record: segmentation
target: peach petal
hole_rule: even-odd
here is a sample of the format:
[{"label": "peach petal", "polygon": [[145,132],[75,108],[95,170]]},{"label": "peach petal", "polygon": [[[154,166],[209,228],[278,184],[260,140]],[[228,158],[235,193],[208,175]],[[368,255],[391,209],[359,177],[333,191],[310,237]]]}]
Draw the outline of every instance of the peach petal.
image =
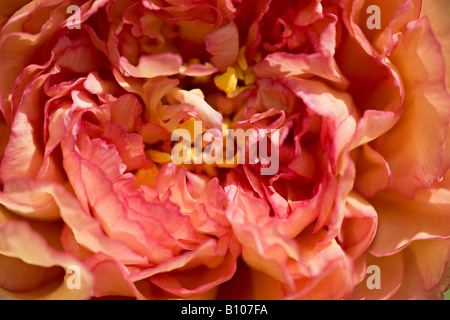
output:
[{"label": "peach petal", "polygon": [[126,171],[130,172],[142,167],[151,166],[150,162],[146,158],[143,147],[143,140],[140,135],[132,133],[128,133],[119,125],[113,122],[107,122],[104,127],[104,133],[103,131],[102,139],[108,143],[115,146],[120,158],[127,167]]},{"label": "peach petal", "polygon": [[367,144],[362,146],[357,162],[355,160],[357,173],[355,180],[355,188],[363,195],[369,198],[374,196],[379,191],[387,188],[391,180],[391,175],[389,166],[383,157],[378,152],[374,150]]},{"label": "peach petal", "polygon": [[340,236],[338,238],[343,248],[350,257],[355,260],[366,250],[371,243],[375,235],[377,227],[377,214],[373,207],[363,198],[352,191],[347,198],[344,219],[340,232]]},{"label": "peach petal", "polygon": [[448,268],[448,264],[450,260],[450,240],[428,240],[426,241],[416,241],[407,248],[411,250],[415,257],[415,262],[422,281],[423,288],[428,291],[436,287],[437,285],[446,287],[446,286],[450,285],[450,280],[443,278],[445,270]]},{"label": "peach petal", "polygon": [[[404,277],[401,285],[395,295],[390,298],[394,300],[400,299],[398,300],[442,300],[444,297],[443,292],[448,289],[450,276],[448,268],[445,268],[441,278],[444,279],[430,290],[426,290],[424,286],[428,282],[425,278],[432,279],[434,271],[432,271],[430,275],[423,275],[424,269],[419,270],[429,264],[429,262],[423,262],[420,268],[417,263],[419,257],[415,256],[415,252],[408,248],[401,252],[404,263]],[[442,265],[440,264],[432,267],[436,270],[442,269]],[[437,261],[442,262],[441,257]]]},{"label": "peach petal", "polygon": [[394,112],[390,111],[385,111],[373,110],[369,109],[369,110],[364,111],[363,117],[359,119],[354,139],[353,140],[351,148],[354,148],[361,145],[366,144],[379,137],[385,133],[393,127],[398,121],[401,115],[399,111]]},{"label": "peach petal", "polygon": [[193,20],[196,21],[196,20],[201,21],[208,24],[220,25],[222,18],[221,14],[216,7],[211,5],[207,3],[185,3],[187,2],[179,3],[173,2],[170,6],[155,8],[155,5],[147,5],[148,9],[153,9],[156,15],[161,19],[170,22],[174,23]]},{"label": "peach petal", "polygon": [[134,263],[138,264],[148,262],[145,258],[133,252],[121,242],[110,238],[105,235],[98,221],[85,213],[76,199],[61,186],[54,183],[46,182],[36,182],[23,179],[14,179],[19,183],[27,185],[33,185],[35,189],[47,194],[52,195],[54,201],[58,206],[61,217],[74,233],[75,237],[79,243],[88,248],[94,252],[101,251],[105,252],[127,263]]},{"label": "peach petal", "polygon": [[330,65],[326,59],[322,55],[317,53],[313,54],[295,54],[291,53],[277,52],[269,55],[256,65],[254,67],[255,74],[259,77],[295,76],[301,76],[305,77],[318,76],[330,80],[338,82],[344,82],[342,75],[336,70],[337,66]]},{"label": "peach petal", "polygon": [[[34,231],[24,222],[10,221],[0,226],[0,253],[4,263],[3,268],[10,266],[16,266],[18,273],[15,275],[19,277],[23,276],[30,277],[31,275],[25,275],[21,272],[33,272],[32,276],[43,279],[47,276],[51,276],[45,274],[51,267],[59,267],[65,270],[74,265],[79,267],[81,272],[80,279],[80,289],[69,289],[66,283],[66,278],[59,280],[62,282],[54,282],[46,286],[40,286],[39,288],[25,287],[21,289],[36,289],[28,292],[13,292],[0,288],[0,295],[5,295],[20,299],[85,299],[90,297],[93,284],[93,279],[90,272],[77,260],[62,252],[57,251],[50,247],[42,237],[38,233]],[[22,279],[19,278],[15,285],[19,285]]]},{"label": "peach petal", "polygon": [[[439,178],[442,173],[440,169],[444,158],[444,144],[447,134],[450,116],[450,96],[445,89],[444,61],[439,44],[433,34],[427,19],[423,18],[419,21],[409,24],[403,38],[391,57],[399,70],[405,86],[405,98],[402,117],[395,127],[381,138],[377,151],[383,155],[391,168],[392,176],[391,188],[406,196],[411,197],[416,189],[423,187],[428,187]],[[403,142],[405,135],[409,137],[407,145]],[[411,69],[411,65],[417,66]]]},{"label": "peach petal", "polygon": [[399,251],[411,242],[415,240],[434,239],[446,239],[450,237],[450,217],[448,210],[450,192],[445,189],[430,188],[417,191],[415,197],[411,199],[404,198],[392,192],[384,191],[379,192],[373,199],[372,203],[378,214],[378,230],[372,247],[370,252],[376,256],[385,256]]},{"label": "peach petal", "polygon": [[319,19],[323,17],[323,8],[320,0],[311,0],[307,6],[308,7],[303,8],[297,12],[297,16],[295,18],[295,24],[298,26],[305,26],[309,25]]},{"label": "peach petal", "polygon": [[[57,29],[65,16],[66,6],[60,6],[56,9],[51,11],[50,16],[48,16],[48,11],[46,7],[64,2],[60,0],[54,1],[46,1],[37,5],[34,1],[29,3],[16,12],[2,28],[2,38],[0,41],[0,54],[7,63],[3,63],[0,67],[0,72],[4,75],[0,81],[0,106],[7,124],[11,124],[13,116],[9,95],[13,90],[16,80],[20,74],[30,63],[35,52],[34,48],[44,43]],[[23,32],[23,25],[30,20],[28,16],[32,13],[45,17],[45,10],[47,10],[47,19],[43,19],[44,23],[37,22],[35,33],[28,29],[31,33]],[[36,22],[32,21],[32,24]]]},{"label": "peach petal", "polygon": [[352,36],[356,39],[361,47],[371,56],[381,56],[389,55],[396,46],[399,35],[403,30],[407,23],[416,19],[419,17],[421,0],[404,0],[387,2],[379,5],[382,12],[381,16],[380,29],[368,29],[366,23],[368,15],[365,11],[367,7],[363,0],[351,1],[353,0],[345,0],[340,3],[344,10],[344,22]]},{"label": "peach petal", "polygon": [[440,45],[446,62],[445,65],[446,85],[447,89],[450,89],[450,41],[447,35],[450,30],[450,25],[449,20],[445,18],[449,16],[450,12],[450,8],[445,0],[436,0],[431,3],[427,1],[422,1],[421,16],[427,16],[430,22],[433,33],[436,37]]},{"label": "peach petal", "polygon": [[[286,78],[285,82],[298,97],[302,99],[309,109],[315,113],[325,118],[327,127],[330,132],[324,133],[333,135],[334,139],[325,145],[330,154],[330,163],[335,163],[338,156],[345,146],[349,144],[354,135],[356,127],[356,122],[353,117],[354,110],[354,106],[350,95],[330,88],[322,83],[317,81],[294,78]],[[328,140],[323,136],[322,141]]]},{"label": "peach petal", "polygon": [[[233,270],[235,267],[235,262],[229,263],[230,254],[236,258],[240,254],[240,249],[235,240],[227,236],[217,241],[211,238],[206,240],[194,251],[187,251],[182,254],[175,257],[154,267],[143,270],[132,272],[130,278],[133,282],[152,277],[159,274],[165,274],[169,272],[180,270],[189,270],[203,265],[211,269],[216,268],[220,268],[225,259],[227,259],[226,268],[232,268],[228,270]],[[223,274],[218,276],[223,280],[219,280],[223,282],[233,275],[226,272],[223,278]],[[192,294],[192,292],[185,292],[175,289],[175,294]],[[209,289],[206,287],[201,287],[203,292]],[[164,286],[164,282],[156,281],[159,283]],[[229,247],[230,253],[226,254]],[[169,282],[168,286],[172,286]]]},{"label": "peach petal", "polygon": [[0,195],[0,203],[10,210],[23,217],[47,221],[56,220],[60,218],[59,209],[52,196],[52,195],[46,192],[47,184],[35,183],[29,180],[22,180],[14,179],[6,182],[4,186],[3,191]]},{"label": "peach petal", "polygon": [[35,80],[25,92],[13,121],[10,139],[5,149],[5,153],[0,168],[0,179],[4,182],[11,178],[19,176],[33,178],[36,176],[43,160],[43,150],[41,149],[40,142],[36,137],[42,128],[39,110],[36,105],[39,101],[40,89],[49,74]]},{"label": "peach petal", "polygon": [[[362,122],[359,126],[359,131],[355,137],[354,143],[360,143],[362,138],[364,140],[378,136],[391,128],[397,121],[401,112],[401,108],[404,98],[404,90],[400,75],[389,59],[379,59],[372,56],[363,50],[357,41],[349,36],[343,36],[340,44],[336,51],[335,58],[343,74],[349,81],[349,85],[347,90],[351,95],[354,102],[360,112],[364,112]],[[379,113],[375,113],[371,110],[385,111],[396,114],[391,119],[384,117],[387,122],[381,123],[379,121],[372,126],[371,121],[376,120],[381,117]],[[367,133],[368,137],[360,136]]]},{"label": "peach petal", "polygon": [[123,69],[125,73],[131,76],[139,78],[154,78],[160,76],[164,76],[171,75],[179,73],[182,65],[182,58],[178,54],[168,53],[157,54],[144,56],[140,57],[139,62],[137,66],[135,66],[128,61],[125,57],[120,57],[120,65]]},{"label": "peach petal", "polygon": [[[145,111],[145,121],[152,122],[165,128],[166,127],[165,123],[161,119],[161,99],[173,88],[179,84],[179,80],[173,79],[169,79],[161,77],[157,78],[150,79],[143,85],[142,90],[142,97],[146,103],[147,107]],[[170,128],[172,132],[174,128]]]},{"label": "peach petal", "polygon": [[229,223],[226,218],[224,212],[224,208],[225,194],[217,179],[212,179],[207,183],[194,174],[189,174],[184,167],[176,169],[173,164],[166,164],[160,171],[157,178],[155,187],[162,199],[168,198],[172,203],[177,205],[183,214],[189,214],[192,226],[199,232],[210,234],[220,234],[223,232],[228,232]]},{"label": "peach petal", "polygon": [[384,257],[375,257],[371,255],[367,255],[366,267],[373,265],[380,267],[380,289],[369,289],[367,285],[368,278],[373,274],[364,272],[365,276],[360,283],[356,285],[351,294],[347,297],[348,299],[383,300],[391,298],[397,291],[403,281],[404,273],[404,263],[401,253]]}]

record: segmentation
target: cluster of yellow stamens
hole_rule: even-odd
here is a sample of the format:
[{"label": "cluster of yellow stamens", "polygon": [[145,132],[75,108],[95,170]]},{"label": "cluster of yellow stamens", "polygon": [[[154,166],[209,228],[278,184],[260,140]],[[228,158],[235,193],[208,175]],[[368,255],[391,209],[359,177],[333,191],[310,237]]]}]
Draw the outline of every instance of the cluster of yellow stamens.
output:
[{"label": "cluster of yellow stamens", "polygon": [[[228,98],[233,98],[239,95],[243,91],[250,88],[253,88],[253,84],[255,83],[256,77],[252,69],[248,64],[245,55],[245,50],[246,50],[245,46],[240,49],[238,57],[234,66],[228,67],[225,73],[218,75],[214,76],[214,82],[217,87],[221,90],[225,92]],[[245,85],[243,86],[238,86],[238,82],[239,80],[243,81]]]},{"label": "cluster of yellow stamens", "polygon": [[[240,48],[239,54],[233,66],[228,67],[225,72],[214,77],[214,85],[226,94],[227,98],[232,98],[237,97],[243,90],[254,88],[256,77],[253,72],[252,67],[248,65],[245,55],[245,46]],[[136,174],[136,185],[144,184],[153,187],[154,186],[159,169],[158,165],[162,165],[172,162],[171,154],[167,152],[152,149],[146,151],[147,157],[156,165],[150,168],[141,168]],[[199,139],[201,140],[206,129],[202,128],[201,133],[195,132],[194,128],[196,120],[195,118],[191,118],[186,121],[178,125],[176,129],[186,129],[191,134],[191,148],[186,150],[186,154],[183,154],[183,161],[181,165],[185,167],[189,170],[194,170],[195,166],[194,163],[198,163],[195,158],[202,155],[202,150],[195,151],[194,142]],[[211,176],[217,176],[217,171],[216,167],[223,168],[232,168],[237,166],[237,154],[232,155],[235,159],[226,159],[227,155],[225,151],[227,143],[235,143],[228,135],[228,131],[230,123],[229,119],[224,118],[222,125],[223,143],[223,162],[210,165],[203,162],[201,166],[205,173]],[[210,76],[200,76],[193,79],[200,84],[210,80]],[[196,59],[188,62],[190,64],[201,62]],[[194,89],[201,95],[204,97],[203,92],[199,89]],[[202,142],[202,149],[206,147],[209,143]],[[239,86],[239,81],[243,81],[243,85]]]}]

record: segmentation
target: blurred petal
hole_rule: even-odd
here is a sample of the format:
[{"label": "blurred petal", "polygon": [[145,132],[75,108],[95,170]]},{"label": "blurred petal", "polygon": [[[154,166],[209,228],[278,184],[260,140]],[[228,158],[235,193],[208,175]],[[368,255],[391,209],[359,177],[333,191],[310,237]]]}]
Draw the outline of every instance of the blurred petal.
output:
[{"label": "blurred petal", "polygon": [[[90,297],[93,284],[93,280],[89,271],[79,262],[65,253],[57,251],[50,247],[40,235],[34,231],[24,222],[8,222],[0,226],[0,259],[2,260],[0,276],[0,295],[6,294],[8,296],[23,299],[85,299]],[[63,276],[64,270],[73,265],[80,267],[80,289],[69,289]],[[51,280],[48,285],[38,286],[46,280]],[[54,269],[59,266],[62,270],[62,273]],[[8,280],[8,276],[12,276],[15,281]],[[56,276],[56,280],[51,278]],[[52,271],[55,275],[51,275]]]}]

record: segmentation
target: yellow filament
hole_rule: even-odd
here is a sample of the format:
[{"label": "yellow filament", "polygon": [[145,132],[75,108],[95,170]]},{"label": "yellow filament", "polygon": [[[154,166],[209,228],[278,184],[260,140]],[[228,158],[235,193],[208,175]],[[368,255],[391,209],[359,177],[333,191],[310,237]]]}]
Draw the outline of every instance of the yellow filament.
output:
[{"label": "yellow filament", "polygon": [[[197,121],[196,119],[192,117],[183,123],[180,123],[177,127],[178,130],[179,128],[188,130],[191,136],[191,142],[194,143],[196,137],[194,135],[194,130],[195,122]],[[205,131],[205,130],[202,126],[202,133],[206,132]],[[197,90],[201,92],[201,90],[199,89]]]},{"label": "yellow filament", "polygon": [[217,87],[221,90],[223,91],[229,96],[236,90],[238,79],[236,69],[232,67],[228,67],[226,72],[220,75],[218,75],[214,77],[214,82]]},{"label": "yellow filament", "polygon": [[238,66],[244,71],[247,70],[248,66],[248,64],[245,55],[246,47],[244,46],[240,48],[238,56],[237,61]]},{"label": "yellow filament", "polygon": [[158,174],[159,170],[157,166],[154,166],[150,168],[143,168],[138,170],[135,175],[136,180],[135,185],[136,189],[137,188],[141,185],[146,185],[153,188],[155,186],[156,178]]}]

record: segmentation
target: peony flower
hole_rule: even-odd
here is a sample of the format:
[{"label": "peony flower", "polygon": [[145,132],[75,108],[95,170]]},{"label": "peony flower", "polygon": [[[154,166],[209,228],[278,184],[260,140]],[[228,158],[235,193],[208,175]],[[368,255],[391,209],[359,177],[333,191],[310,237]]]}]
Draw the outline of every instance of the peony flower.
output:
[{"label": "peony flower", "polygon": [[0,67],[0,283],[1,297],[24,299],[88,299],[92,298],[181,299],[440,299],[449,287],[450,231],[450,168],[449,147],[450,97],[448,26],[444,1],[378,1],[376,7],[359,0],[326,1],[232,0],[202,1],[116,0],[1,2]]}]

